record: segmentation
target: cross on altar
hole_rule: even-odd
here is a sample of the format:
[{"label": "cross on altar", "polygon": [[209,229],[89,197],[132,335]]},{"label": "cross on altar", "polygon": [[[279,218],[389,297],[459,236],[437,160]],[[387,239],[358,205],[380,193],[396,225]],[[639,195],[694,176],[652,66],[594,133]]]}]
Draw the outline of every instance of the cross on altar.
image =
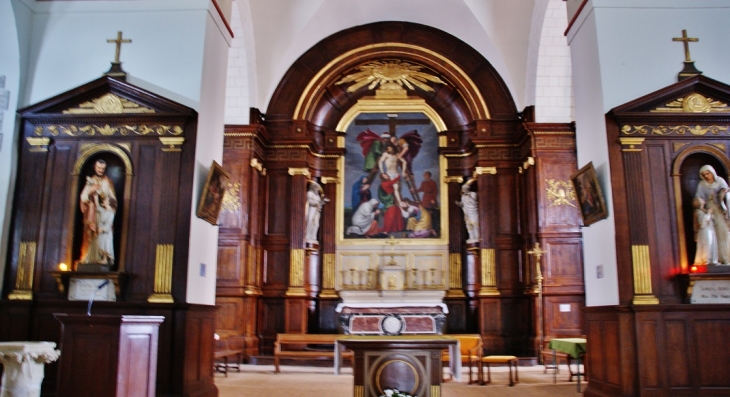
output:
[{"label": "cross on altar", "polygon": [[390,235],[390,238],[385,243],[391,245],[391,251],[389,265],[395,265],[397,264],[394,259],[394,247],[395,245],[401,243],[398,241],[396,241],[393,235]]},{"label": "cross on altar", "polygon": [[682,30],[682,37],[680,38],[673,38],[672,41],[679,42],[683,42],[685,54],[685,62],[692,62],[690,57],[689,42],[697,42],[700,40],[697,38],[691,38],[687,36],[687,32],[686,30]]},{"label": "cross on altar", "polygon": [[398,120],[398,114],[387,114],[389,120],[356,120],[355,123],[357,125],[388,125],[389,131],[390,136],[396,136],[396,129],[397,125],[427,125],[432,122],[428,119],[402,119]]},{"label": "cross on altar", "polygon": [[131,39],[123,39],[122,37],[123,35],[121,31],[118,31],[118,33],[116,39],[107,39],[108,44],[109,43],[116,43],[116,45],[115,58],[114,63],[119,63],[121,47],[122,43],[132,43]]}]

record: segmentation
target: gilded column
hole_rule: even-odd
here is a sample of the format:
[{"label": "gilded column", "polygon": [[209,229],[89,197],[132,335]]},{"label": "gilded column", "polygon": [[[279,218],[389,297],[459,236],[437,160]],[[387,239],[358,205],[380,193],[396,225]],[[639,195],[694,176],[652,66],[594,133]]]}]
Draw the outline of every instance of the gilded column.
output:
[{"label": "gilded column", "polygon": [[322,214],[322,233],[321,249],[322,253],[321,270],[321,291],[319,295],[322,298],[338,298],[335,288],[336,273],[335,264],[335,260],[336,206],[332,204],[337,202],[337,185],[339,182],[338,178],[330,177],[322,177],[321,179],[326,197],[330,198],[330,205],[325,205]]},{"label": "gilded column", "polygon": [[311,175],[307,168],[289,168],[288,173],[292,176],[291,181],[291,196],[292,200],[290,226],[290,265],[289,286],[286,292],[286,296],[291,297],[303,297],[307,295],[305,289],[305,245],[304,241],[305,221],[305,212],[304,214],[306,200],[307,182]]},{"label": "gilded column", "polygon": [[491,175],[496,175],[497,171],[496,167],[477,167],[474,173],[474,178],[478,179],[478,197],[480,202],[479,211],[479,231],[481,239],[480,244],[481,249],[480,256],[480,263],[481,287],[479,292],[479,296],[496,296],[501,295],[496,284],[496,252],[493,233],[487,226],[494,223],[491,209],[496,207],[494,204],[494,195],[488,194],[495,191],[493,185],[496,179],[488,177]]},{"label": "gilded column", "polygon": [[32,241],[22,241],[20,244],[20,248],[19,252],[15,286],[14,290],[8,295],[8,299],[13,300],[32,300],[33,297],[32,292],[34,275],[36,252],[36,242]]},{"label": "gilded column", "polygon": [[[463,280],[462,259],[462,240],[463,218],[459,216],[452,216],[448,223],[449,231],[449,281],[447,297],[459,298],[465,297]],[[449,197],[448,204],[450,214],[457,214],[461,211],[456,204],[460,195],[460,184],[463,183],[463,177],[445,177],[444,179],[447,184]]]},{"label": "gilded column", "polygon": [[622,147],[626,185],[627,199],[629,203],[629,219],[631,224],[629,237],[631,245],[634,293],[633,304],[657,304],[660,302],[653,293],[650,254],[650,248],[648,244],[648,231],[646,215],[647,211],[643,186],[642,145],[645,138],[623,137],[620,140]]}]

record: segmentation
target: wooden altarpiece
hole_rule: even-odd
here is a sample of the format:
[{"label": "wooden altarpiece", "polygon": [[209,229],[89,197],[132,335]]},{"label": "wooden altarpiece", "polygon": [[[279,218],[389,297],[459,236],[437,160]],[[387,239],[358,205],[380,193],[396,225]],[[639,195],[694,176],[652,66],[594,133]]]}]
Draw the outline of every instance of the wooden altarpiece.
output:
[{"label": "wooden altarpiece", "polygon": [[[721,178],[727,179],[730,165],[730,86],[703,76],[695,76],[615,108],[606,115],[617,248],[619,292],[619,305],[586,308],[586,321],[588,347],[587,365],[589,384],[585,396],[624,396],[629,395],[682,396],[724,395],[730,393],[730,366],[723,364],[728,362],[727,336],[730,331],[730,306],[726,304],[689,304],[687,291],[691,280],[705,277],[701,274],[692,274],[695,252],[692,200],[700,180],[700,166],[711,164]],[[714,266],[710,271],[719,271],[727,280],[730,273],[722,271],[728,266]]]},{"label": "wooden altarpiece", "polygon": [[[532,107],[519,112],[504,82],[490,63],[479,53],[449,34],[426,26],[402,22],[380,22],[338,32],[313,46],[286,72],[265,111],[252,110],[249,125],[226,127],[223,167],[231,174],[230,201],[222,209],[218,262],[217,304],[219,309],[216,328],[220,334],[244,336],[249,361],[257,354],[272,354],[276,333],[342,333],[336,309],[339,302],[336,267],[339,235],[335,203],[351,188],[338,165],[349,151],[344,143],[349,135],[337,126],[360,101],[379,98],[367,84],[348,90],[352,84],[339,83],[368,63],[415,68],[439,79],[443,83],[426,82],[431,90],[408,89],[408,99],[421,100],[443,121],[445,128],[432,135],[444,164],[439,193],[447,192],[439,201],[450,216],[446,223],[448,275],[444,304],[448,307],[446,333],[480,333],[487,353],[537,356],[541,336],[581,335],[584,299],[580,219],[568,178],[577,170],[573,124],[536,123]],[[322,208],[319,243],[311,245],[304,240],[305,198],[310,180],[317,180],[330,202]],[[455,203],[461,199],[462,187],[467,181],[479,200],[479,240],[469,242],[461,208]],[[538,262],[526,252],[539,242],[546,253]],[[542,293],[537,289],[537,265],[545,276]],[[381,109],[391,114],[400,111],[396,106]]]},{"label": "wooden altarpiece", "polygon": [[[218,395],[213,381],[214,307],[186,304],[188,257],[197,128],[197,114],[194,110],[128,83],[122,78],[103,77],[19,111],[21,122],[18,172],[12,217],[12,234],[5,290],[7,294],[0,302],[0,340],[39,340],[59,342],[61,325],[54,317],[53,313],[86,314],[90,292],[107,279],[112,287],[108,294],[98,293],[93,314],[114,315],[152,315],[165,317],[160,327],[156,390],[159,395]],[[94,178],[99,160],[104,160],[103,173],[114,187],[96,195],[95,205],[107,212],[96,211],[97,221],[96,236],[111,231],[114,237],[106,241],[106,250],[113,249],[113,259],[98,263],[84,246],[83,192]],[[43,390],[57,390],[56,365],[48,365]],[[109,209],[115,209],[111,229],[101,227],[101,220],[109,221]],[[72,288],[80,281],[87,284],[86,293]]]}]

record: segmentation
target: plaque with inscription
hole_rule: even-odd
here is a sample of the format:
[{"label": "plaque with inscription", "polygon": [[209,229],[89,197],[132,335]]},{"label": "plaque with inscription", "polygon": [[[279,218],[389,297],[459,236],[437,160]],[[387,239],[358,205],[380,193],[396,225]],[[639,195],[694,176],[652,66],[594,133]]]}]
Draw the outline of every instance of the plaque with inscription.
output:
[{"label": "plaque with inscription", "polygon": [[690,302],[693,304],[726,304],[730,303],[730,280],[716,280],[696,280],[693,285]]},{"label": "plaque with inscription", "polygon": [[99,286],[104,283],[104,280],[98,279],[72,278],[69,280],[69,287],[68,300],[89,300],[94,294],[94,301],[116,301],[116,296],[113,283],[109,280],[110,282],[100,288]]}]

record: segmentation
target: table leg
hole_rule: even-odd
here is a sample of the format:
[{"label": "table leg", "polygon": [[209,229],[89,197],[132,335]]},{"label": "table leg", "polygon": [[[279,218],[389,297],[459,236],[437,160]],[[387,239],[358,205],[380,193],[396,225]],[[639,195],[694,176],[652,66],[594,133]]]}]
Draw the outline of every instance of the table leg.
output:
[{"label": "table leg", "polygon": [[580,393],[580,383],[581,383],[580,379],[581,375],[580,370],[580,362],[581,364],[580,354],[577,359],[577,371],[576,369],[577,375],[577,392]]},{"label": "table leg", "polygon": [[554,349],[552,349],[552,354],[553,368],[554,374],[553,372],[554,378],[554,384],[558,383],[557,382],[557,371],[558,373],[556,358],[556,350]]}]

